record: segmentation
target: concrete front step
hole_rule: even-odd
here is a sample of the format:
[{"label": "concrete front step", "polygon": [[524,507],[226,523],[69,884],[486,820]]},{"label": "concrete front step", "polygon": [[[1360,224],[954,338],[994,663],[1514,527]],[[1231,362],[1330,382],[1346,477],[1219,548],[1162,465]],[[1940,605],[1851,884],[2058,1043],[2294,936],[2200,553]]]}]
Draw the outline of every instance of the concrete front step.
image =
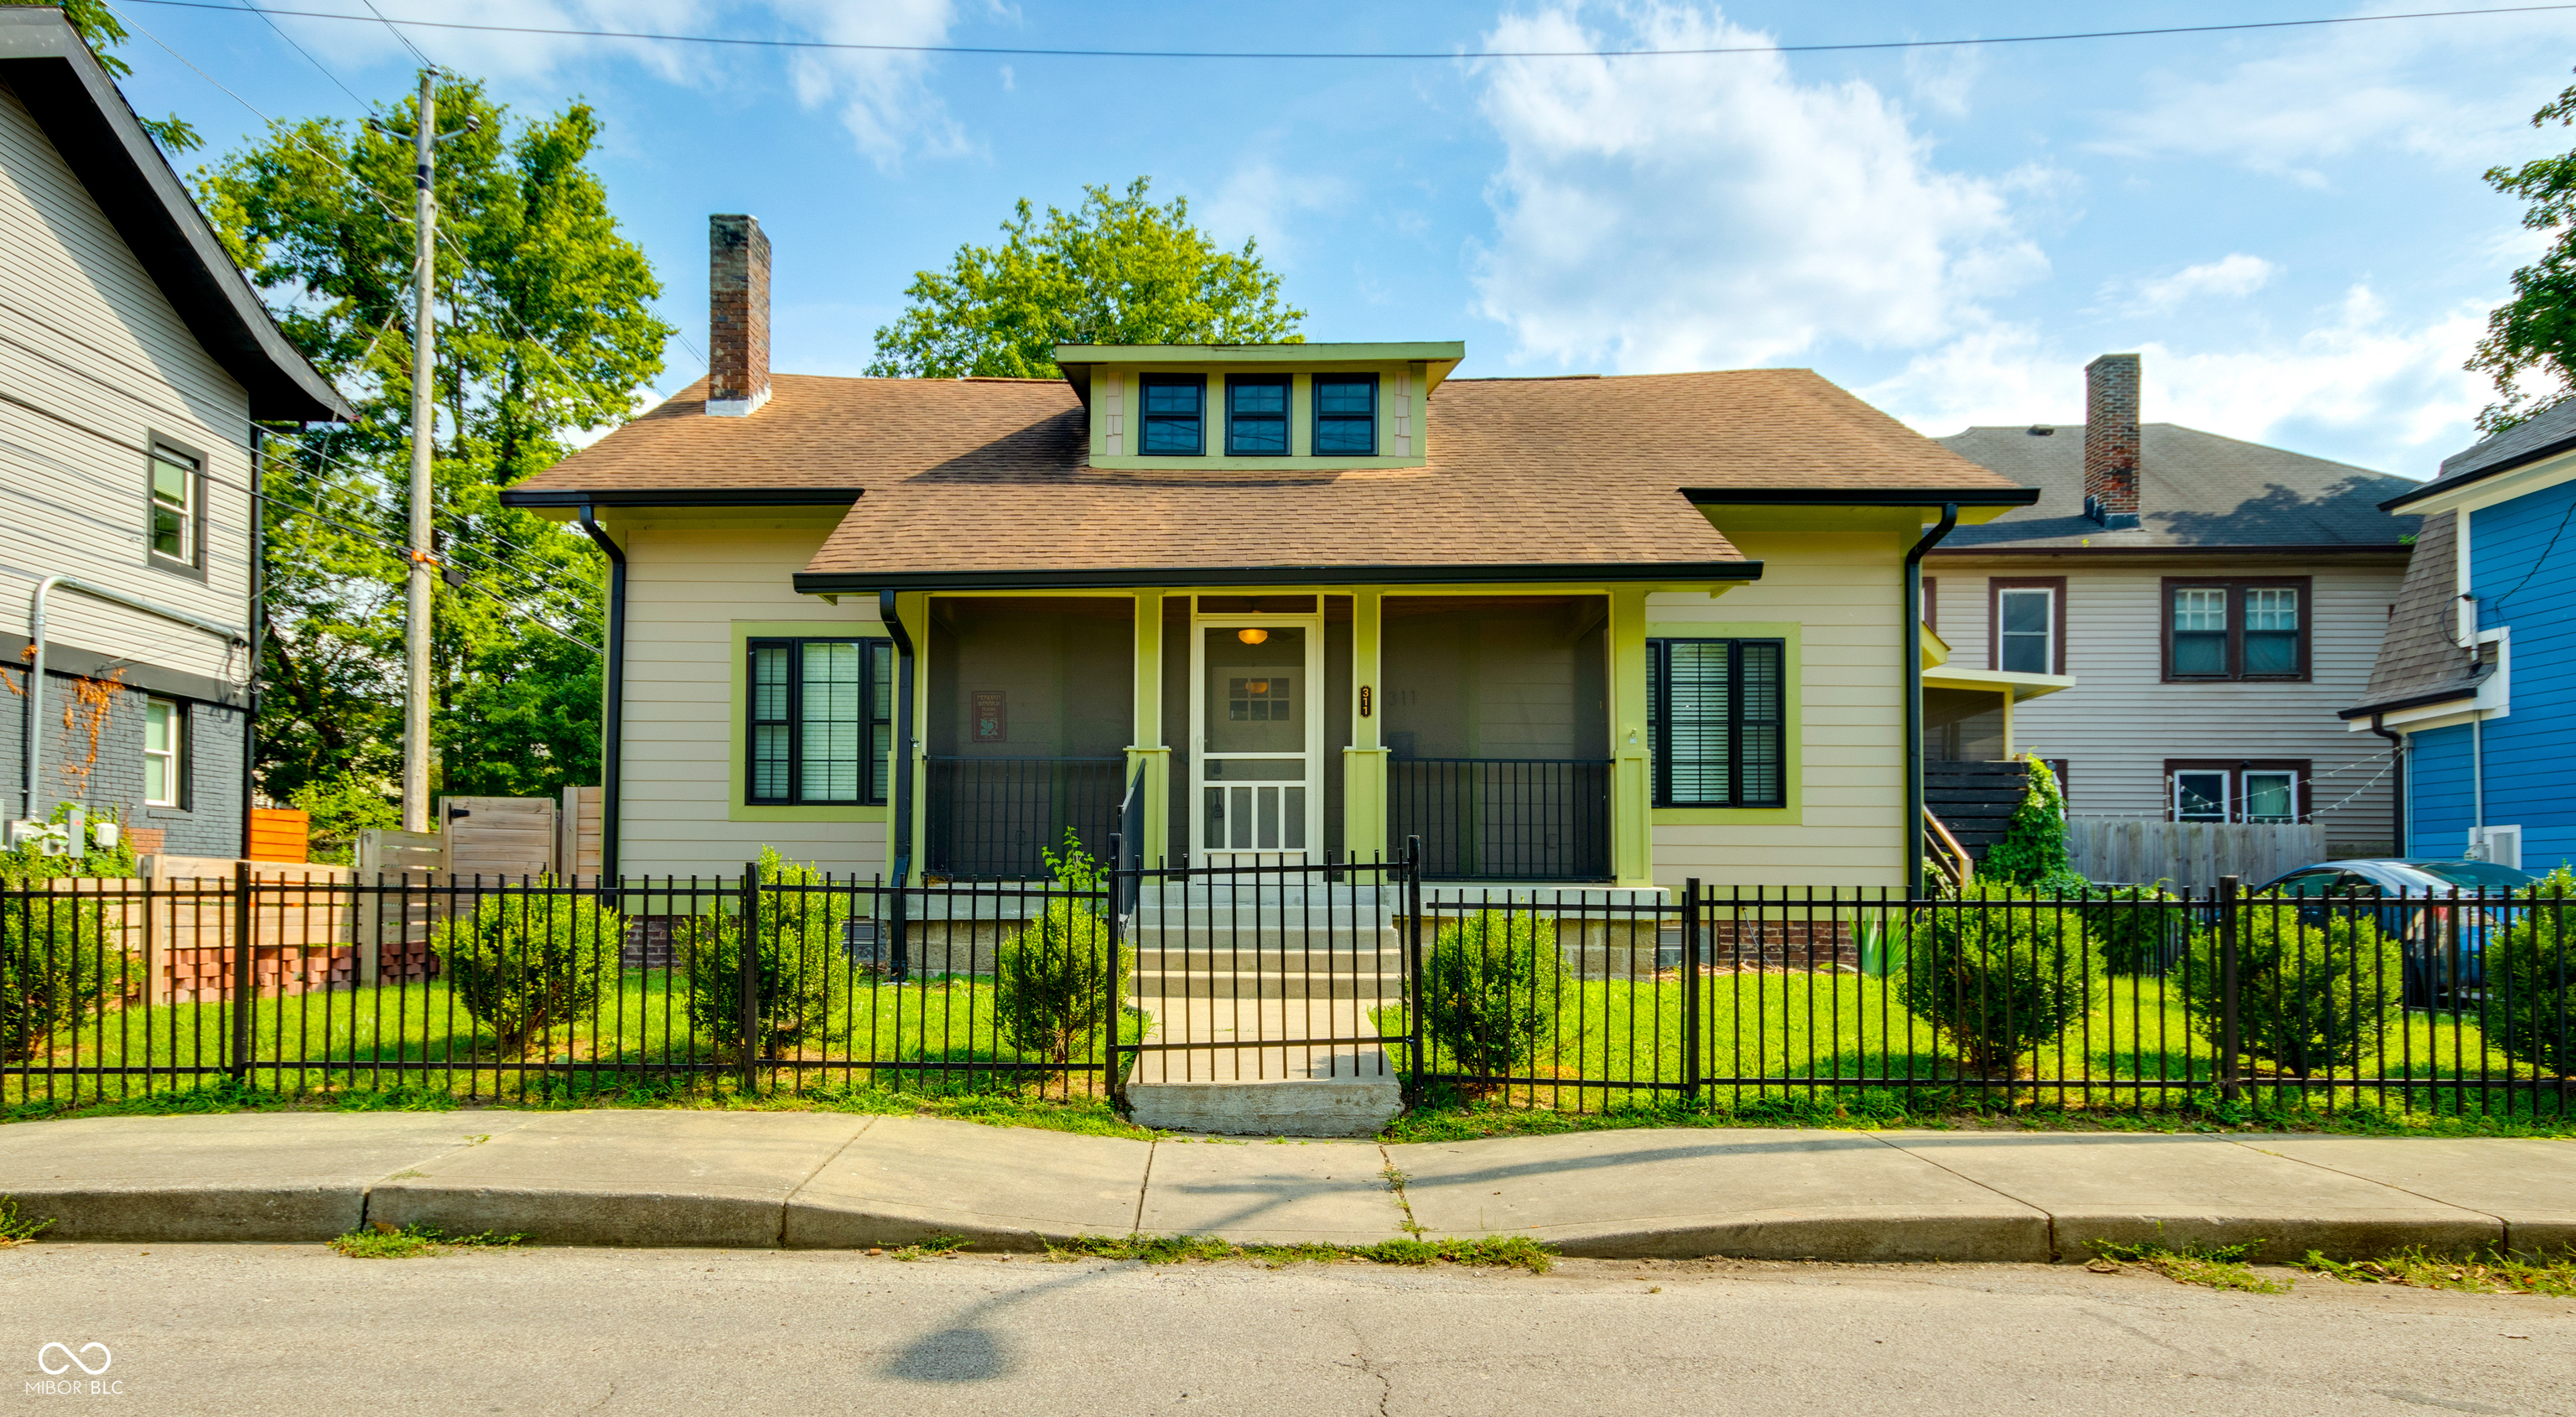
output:
[{"label": "concrete front step", "polygon": [[1405,943],[1392,928],[1362,925],[1311,929],[1269,927],[1234,930],[1159,924],[1131,925],[1123,937],[1140,950],[1199,949],[1247,954],[1257,951],[1299,956],[1305,954],[1400,951]]},{"label": "concrete front step", "polygon": [[1130,1083],[1124,1091],[1133,1121],[1159,1130],[1257,1136],[1359,1137],[1375,1135],[1402,1107],[1400,1086],[1392,1077],[1380,1079],[1292,1080],[1249,1082],[1204,1082]]},{"label": "concrete front step", "polygon": [[1405,951],[1372,945],[1365,949],[1237,948],[1224,944],[1192,943],[1164,946],[1142,945],[1136,950],[1136,966],[1142,970],[1198,970],[1254,974],[1381,975],[1396,979],[1405,973]]},{"label": "concrete front step", "polygon": [[1223,1000],[1308,999],[1377,1004],[1397,1002],[1402,998],[1403,982],[1401,973],[1391,972],[1384,976],[1340,974],[1272,973],[1140,969],[1128,988],[1132,998],[1146,1000],[1194,998]]}]

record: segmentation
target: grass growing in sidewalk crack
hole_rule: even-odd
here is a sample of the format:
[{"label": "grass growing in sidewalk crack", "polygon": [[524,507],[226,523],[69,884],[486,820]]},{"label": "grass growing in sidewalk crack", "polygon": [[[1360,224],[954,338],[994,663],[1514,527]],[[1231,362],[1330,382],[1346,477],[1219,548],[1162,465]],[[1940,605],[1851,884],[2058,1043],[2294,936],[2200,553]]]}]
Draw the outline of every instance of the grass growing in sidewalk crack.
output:
[{"label": "grass growing in sidewalk crack", "polygon": [[891,1258],[901,1261],[914,1262],[926,1259],[951,1257],[969,1245],[968,1238],[961,1235],[938,1233],[891,1251]]},{"label": "grass growing in sidewalk crack", "polygon": [[1277,1268],[1296,1263],[1366,1262],[1420,1267],[1443,1263],[1474,1267],[1517,1268],[1545,1274],[1556,1258],[1543,1244],[1518,1236],[1430,1240],[1406,1237],[1360,1246],[1321,1243],[1277,1244],[1233,1242],[1210,1236],[1136,1236],[1082,1236],[1048,1247],[1048,1258],[1059,1261],[1096,1258],[1163,1264],[1247,1259]]},{"label": "grass growing in sidewalk crack", "polygon": [[2490,1251],[2464,1259],[2413,1247],[2381,1259],[2348,1263],[2330,1259],[2312,1250],[2295,1267],[2348,1283],[2383,1284],[2487,1294],[2529,1294],[2556,1297],[2576,1297],[2576,1249],[2561,1258],[2535,1263]]},{"label": "grass growing in sidewalk crack", "polygon": [[38,1219],[21,1216],[15,1196],[0,1196],[0,1249],[28,1243],[55,1222],[50,1218]]},{"label": "grass growing in sidewalk crack", "polygon": [[2122,1244],[2099,1239],[2090,1243],[2097,1256],[2087,1267],[2100,1272],[2113,1272],[2132,1263],[2180,1283],[2204,1286],[2220,1290],[2259,1293],[2286,1293],[2292,1285],[2257,1275],[2244,1259],[2263,1242],[2209,1247],[2190,1245],[2177,1249],[2154,1243]]},{"label": "grass growing in sidewalk crack", "polygon": [[397,1259],[442,1255],[461,1248],[515,1247],[525,1244],[529,1238],[526,1234],[503,1235],[488,1231],[467,1235],[449,1235],[436,1227],[418,1224],[398,1227],[381,1221],[329,1240],[330,1247],[346,1257],[364,1259]]}]

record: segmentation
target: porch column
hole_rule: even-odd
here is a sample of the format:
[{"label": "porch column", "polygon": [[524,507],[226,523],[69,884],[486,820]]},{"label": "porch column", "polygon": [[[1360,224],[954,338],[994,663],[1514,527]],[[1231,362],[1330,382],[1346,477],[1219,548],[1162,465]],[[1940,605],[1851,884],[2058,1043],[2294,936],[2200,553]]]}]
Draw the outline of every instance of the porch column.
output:
[{"label": "porch column", "polygon": [[893,748],[897,770],[911,776],[910,810],[911,882],[892,878],[897,835],[891,802],[889,808],[887,842],[889,880],[895,885],[908,885],[920,879],[924,866],[930,784],[926,748],[930,676],[928,663],[930,612],[929,593],[904,593],[896,596],[897,615],[915,647],[910,743],[904,742],[899,728]]},{"label": "porch column", "polygon": [[1611,853],[1616,885],[1644,888],[1653,884],[1650,751],[1647,737],[1648,695],[1645,589],[1619,586],[1610,592],[1609,638],[1611,702]]},{"label": "porch column", "polygon": [[1126,751],[1130,781],[1141,771],[1144,779],[1144,836],[1142,859],[1146,866],[1159,868],[1168,864],[1169,747],[1164,738],[1162,716],[1163,591],[1148,589],[1135,592],[1133,674],[1133,739]]},{"label": "porch column", "polygon": [[1380,716],[1383,712],[1380,669],[1382,591],[1360,588],[1354,592],[1352,647],[1353,710],[1351,744],[1344,748],[1343,801],[1345,816],[1343,835],[1345,852],[1359,859],[1401,854],[1405,843],[1390,840],[1387,813],[1387,750],[1381,745]]}]

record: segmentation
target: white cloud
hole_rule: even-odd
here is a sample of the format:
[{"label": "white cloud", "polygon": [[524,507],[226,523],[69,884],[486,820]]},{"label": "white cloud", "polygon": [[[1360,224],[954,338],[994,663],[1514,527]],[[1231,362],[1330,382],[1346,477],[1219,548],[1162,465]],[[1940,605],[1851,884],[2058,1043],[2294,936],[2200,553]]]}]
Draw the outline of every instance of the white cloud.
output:
[{"label": "white cloud", "polygon": [[2204,296],[2243,297],[2267,285],[2282,269],[2274,263],[2245,253],[2233,253],[2217,261],[2188,266],[2172,275],[2137,282],[2131,308],[2143,312],[2164,312],[2187,301]]},{"label": "white cloud", "polygon": [[[2161,341],[2106,346],[2139,351],[2143,366],[2142,413],[2146,421],[2178,423],[2252,441],[2279,443],[2389,471],[2426,472],[2436,460],[2475,439],[2469,423],[2491,397],[2486,381],[2460,367],[2484,330],[2484,309],[2467,304],[2414,324],[2395,321],[2368,287],[2355,285],[2308,331],[2294,339],[2232,350]],[[2082,365],[2100,350],[2072,352],[2047,346],[2032,325],[1998,324],[1975,330],[1913,360],[1896,376],[1857,392],[1925,433],[1941,436],[1967,426],[2083,422]],[[2321,437],[2331,441],[2336,452],[2309,445]]]},{"label": "white cloud", "polygon": [[1299,247],[1290,223],[1299,212],[1328,210],[1347,202],[1352,185],[1341,175],[1284,172],[1267,157],[1251,160],[1230,174],[1221,188],[1203,203],[1194,202],[1192,215],[1223,248],[1238,248],[1247,237],[1256,241],[1269,262],[1281,265],[1293,259]]},{"label": "white cloud", "polygon": [[[932,56],[917,53],[851,50],[847,51],[801,51],[789,64],[798,100],[808,108],[837,107],[841,120],[859,147],[880,169],[893,169],[913,150],[937,158],[971,153],[975,146],[924,81]],[[862,7],[834,0],[771,0],[774,8],[821,40],[838,43],[926,45],[944,43],[955,17],[951,0],[880,0]]]},{"label": "white cloud", "polygon": [[1952,117],[1963,116],[1968,110],[1968,96],[1983,68],[1983,49],[1977,45],[1909,49],[1904,51],[1903,72],[1910,95],[1927,109]]},{"label": "white cloud", "polygon": [[[1931,344],[1984,319],[1976,301],[2044,274],[2046,259],[2017,229],[2000,184],[1939,170],[1901,108],[1866,83],[1800,85],[1780,55],[1737,55],[1714,59],[1497,61],[1483,67],[1482,110],[1505,144],[1506,161],[1487,188],[1498,229],[1474,276],[1482,312],[1512,329],[1522,361],[1637,371],[1753,365],[1793,358],[1829,340],[1903,349]],[[1619,47],[1708,47],[1767,43],[1765,36],[1730,25],[1716,11],[1657,2],[1620,11]],[[1560,50],[1603,47],[1572,8],[1505,17],[1485,39],[1492,48]]]},{"label": "white cloud", "polygon": [[[510,27],[521,33],[402,26],[402,34],[437,64],[508,87],[548,79],[573,66],[602,58],[634,61],[664,80],[684,81],[706,68],[705,47],[523,31],[553,29],[706,34],[723,30],[713,0],[442,0],[434,6],[388,0],[380,6],[392,20],[416,17],[450,23]],[[332,66],[411,62],[410,51],[385,24],[281,17],[275,17],[304,47]]]},{"label": "white cloud", "polygon": [[[2097,149],[2119,155],[2215,158],[2317,187],[2326,184],[2325,164],[2360,153],[2397,150],[2467,170],[2510,158],[2529,147],[2529,112],[2564,82],[2564,51],[2576,32],[2576,19],[2559,13],[2338,25],[2237,64],[2146,75],[2144,106],[2108,117]],[[2360,13],[2422,7],[2379,2]]]}]

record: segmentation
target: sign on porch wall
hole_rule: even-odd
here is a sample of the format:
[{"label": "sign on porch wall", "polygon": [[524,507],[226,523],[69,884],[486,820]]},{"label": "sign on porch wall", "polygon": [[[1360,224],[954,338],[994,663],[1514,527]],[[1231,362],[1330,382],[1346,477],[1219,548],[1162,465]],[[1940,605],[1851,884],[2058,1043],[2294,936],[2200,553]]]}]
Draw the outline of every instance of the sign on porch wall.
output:
[{"label": "sign on porch wall", "polygon": [[999,690],[981,690],[972,692],[973,741],[980,743],[1001,743],[1007,741],[1007,723],[1006,692]]}]

